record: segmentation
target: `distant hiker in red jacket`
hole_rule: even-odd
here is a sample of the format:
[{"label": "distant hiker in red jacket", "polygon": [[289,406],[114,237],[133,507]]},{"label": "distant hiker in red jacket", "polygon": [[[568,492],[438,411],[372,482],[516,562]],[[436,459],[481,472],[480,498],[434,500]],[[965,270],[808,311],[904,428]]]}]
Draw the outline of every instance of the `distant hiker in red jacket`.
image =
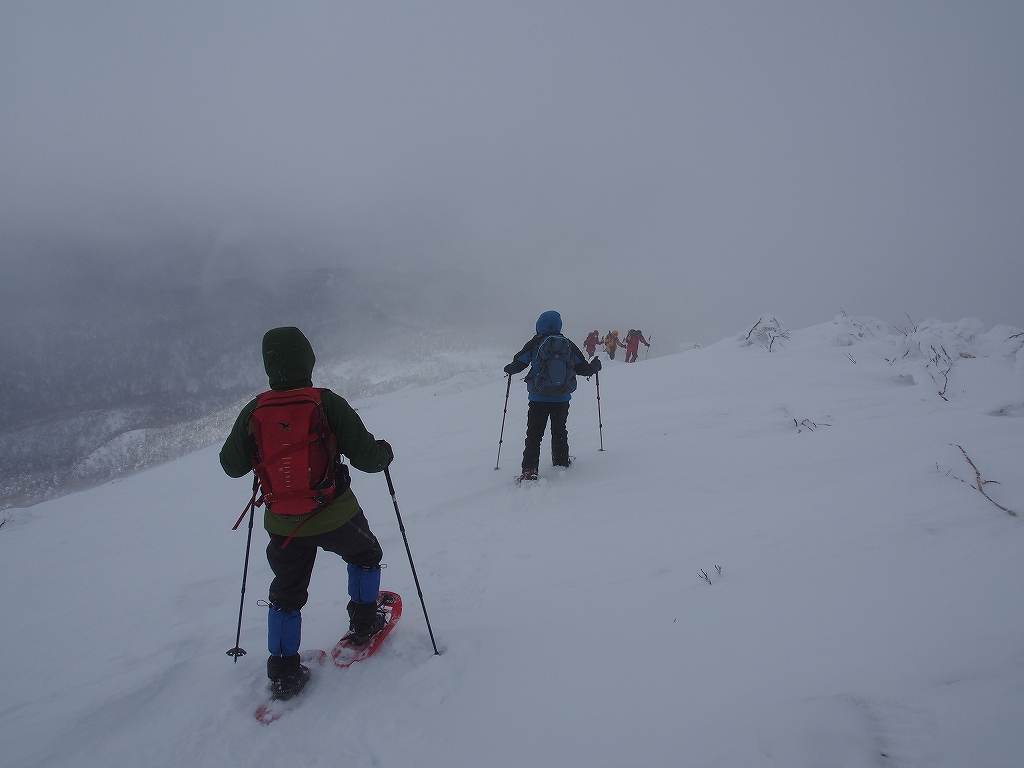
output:
[{"label": "distant hiker in red jacket", "polygon": [[601,342],[599,331],[593,330],[586,339],[583,346],[586,352],[588,357],[593,357],[595,354],[596,348]]},{"label": "distant hiker in red jacket", "polygon": [[627,335],[625,340],[626,344],[626,355],[625,362],[629,363],[637,360],[639,344],[642,343],[649,348],[650,344],[643,336],[641,331],[637,329],[631,329]]}]

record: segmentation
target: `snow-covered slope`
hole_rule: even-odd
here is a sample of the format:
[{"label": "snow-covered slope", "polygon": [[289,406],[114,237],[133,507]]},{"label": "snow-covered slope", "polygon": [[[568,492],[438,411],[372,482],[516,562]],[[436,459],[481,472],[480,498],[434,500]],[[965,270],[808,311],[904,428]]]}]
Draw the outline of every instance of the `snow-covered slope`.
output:
[{"label": "snow-covered slope", "polygon": [[[376,658],[345,671],[321,669],[293,714],[265,728],[251,717],[265,682],[265,612],[255,604],[270,583],[262,530],[255,533],[242,637],[249,654],[234,665],[224,652],[233,645],[246,533],[228,530],[248,498],[249,484],[222,476],[213,447],[126,479],[10,514],[0,531],[0,682],[0,764],[14,766],[716,766],[1017,766],[1024,749],[1019,713],[1024,705],[1024,522],[991,503],[1024,514],[1024,338],[1017,329],[931,322],[893,335],[872,319],[843,317],[820,326],[778,335],[769,351],[745,332],[711,346],[632,365],[609,363],[600,376],[604,452],[600,447],[594,382],[581,381],[569,417],[572,468],[543,467],[537,487],[514,486],[525,425],[525,386],[514,380],[498,472],[494,470],[506,386],[500,369],[355,402],[369,429],[396,447],[392,474],[441,656],[432,651],[384,478],[356,473],[353,486],[387,554],[383,585],[405,596],[405,617]],[[321,553],[304,616],[303,647],[329,647],[344,629],[345,569],[339,557]],[[987,481],[984,498],[964,451]]]}]

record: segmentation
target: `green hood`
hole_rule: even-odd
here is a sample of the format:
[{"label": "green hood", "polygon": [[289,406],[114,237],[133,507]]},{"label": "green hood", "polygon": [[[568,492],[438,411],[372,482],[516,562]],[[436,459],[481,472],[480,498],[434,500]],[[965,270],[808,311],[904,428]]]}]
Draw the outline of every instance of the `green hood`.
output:
[{"label": "green hood", "polygon": [[316,358],[310,343],[301,331],[294,327],[282,327],[269,330],[263,338],[262,347],[263,358],[271,389],[276,390],[286,390],[312,386],[311,377]]}]

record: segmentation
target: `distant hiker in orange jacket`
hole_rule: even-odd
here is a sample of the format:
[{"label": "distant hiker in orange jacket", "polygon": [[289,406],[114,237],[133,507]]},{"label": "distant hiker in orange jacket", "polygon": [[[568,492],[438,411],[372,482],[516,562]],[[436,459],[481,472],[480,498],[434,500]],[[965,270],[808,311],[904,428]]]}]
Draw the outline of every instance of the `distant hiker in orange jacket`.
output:
[{"label": "distant hiker in orange jacket", "polygon": [[603,342],[605,346],[605,350],[611,360],[615,360],[615,353],[618,348],[625,348],[625,346],[620,340],[618,336],[618,331],[616,330],[610,332],[604,337]]}]

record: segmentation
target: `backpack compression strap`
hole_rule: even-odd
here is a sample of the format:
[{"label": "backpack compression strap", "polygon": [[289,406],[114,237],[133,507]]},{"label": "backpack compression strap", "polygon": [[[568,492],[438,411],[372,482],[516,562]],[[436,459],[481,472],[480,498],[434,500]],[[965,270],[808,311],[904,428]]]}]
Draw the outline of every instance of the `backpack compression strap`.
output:
[{"label": "backpack compression strap", "polygon": [[233,531],[237,529],[250,509],[262,505],[262,497],[257,503],[257,496],[259,488],[259,478],[254,473],[253,493],[251,498],[240,517],[232,528]]}]

